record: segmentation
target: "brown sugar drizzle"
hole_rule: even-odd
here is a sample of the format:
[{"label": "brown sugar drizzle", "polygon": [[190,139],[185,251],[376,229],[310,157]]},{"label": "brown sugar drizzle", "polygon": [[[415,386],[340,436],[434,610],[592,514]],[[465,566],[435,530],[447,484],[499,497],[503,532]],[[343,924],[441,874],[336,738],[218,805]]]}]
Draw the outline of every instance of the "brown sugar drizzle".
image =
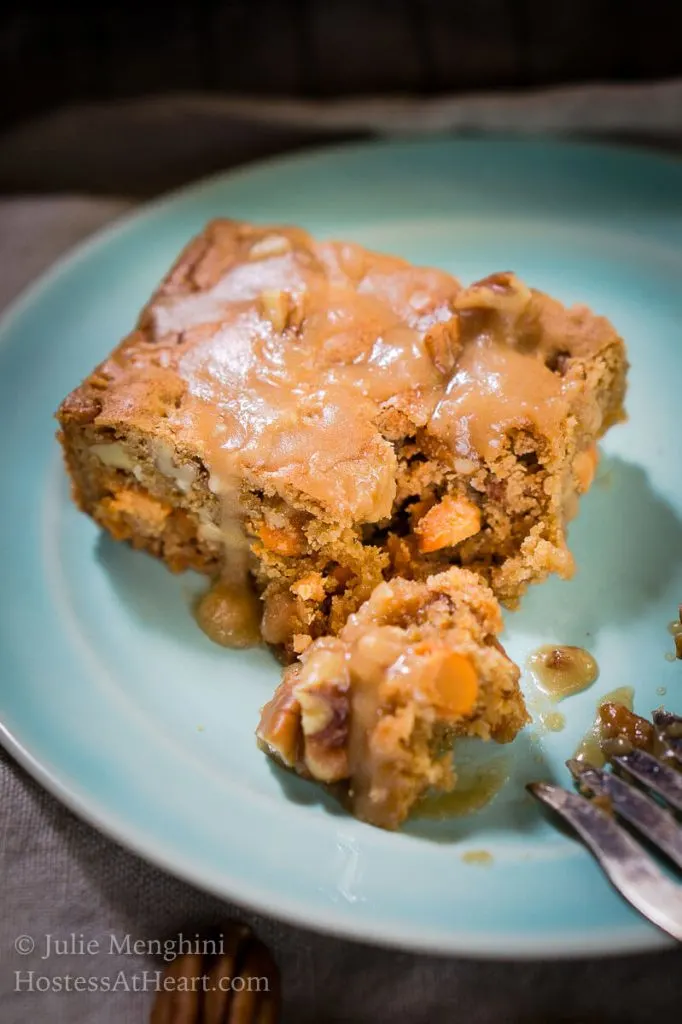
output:
[{"label": "brown sugar drizzle", "polygon": [[483,849],[471,850],[464,853],[461,858],[464,863],[480,866],[490,866],[494,861],[494,857],[490,851]]},{"label": "brown sugar drizzle", "polygon": [[[251,473],[296,490],[316,503],[356,522],[375,521],[389,514],[395,491],[395,454],[374,423],[382,403],[401,395],[418,394],[431,433],[449,435],[457,452],[483,459],[497,453],[506,430],[535,422],[546,433],[559,426],[569,408],[564,378],[547,367],[552,358],[542,331],[532,327],[536,296],[511,273],[498,273],[465,288],[446,272],[419,267],[345,243],[317,243],[304,232],[285,228],[237,230],[226,224],[218,231],[225,258],[194,282],[204,290],[161,294],[147,311],[157,341],[176,337],[173,359],[186,387],[179,419],[202,440],[209,472],[220,481]],[[534,344],[525,351],[510,344],[509,338],[533,332]]]},{"label": "brown sugar drizzle", "polygon": [[441,820],[469,815],[482,809],[489,804],[509,779],[509,770],[505,761],[499,759],[491,764],[475,768],[468,766],[456,766],[457,781],[455,790],[435,796],[426,796],[418,804],[413,813],[413,817]]},{"label": "brown sugar drizzle", "polygon": [[231,648],[245,648],[259,645],[261,641],[260,625],[261,617],[261,602],[248,584],[245,586],[232,583],[225,579],[218,579],[200,599],[194,612],[197,622],[205,634],[217,644]]},{"label": "brown sugar drizzle", "polygon": [[597,679],[599,672],[597,662],[589,652],[577,646],[542,645],[528,657],[528,666],[540,690],[554,701],[559,701],[567,697],[580,692],[588,687]]},{"label": "brown sugar drizzle", "polygon": [[620,707],[623,711],[631,712],[633,703],[634,691],[632,687],[620,687],[606,694],[600,699],[594,721],[581,740],[574,753],[574,758],[579,761],[589,763],[597,767],[601,767],[606,763],[607,755],[602,746],[604,722],[614,718],[612,708]]},{"label": "brown sugar drizzle", "polygon": [[[553,365],[555,338],[540,316],[547,303],[509,272],[494,274],[465,288],[446,272],[413,266],[398,258],[368,252],[355,244],[315,241],[302,229],[256,228],[219,221],[211,227],[212,241],[186,278],[173,281],[153,299],[144,316],[154,352],[183,382],[182,401],[168,419],[172,431],[195,438],[221,508],[219,521],[202,525],[224,549],[223,583],[247,583],[251,553],[240,502],[241,489],[253,486],[314,510],[323,519],[350,527],[389,519],[397,492],[396,450],[379,428],[380,417],[396,402],[420,408],[415,422],[472,467],[502,456],[507,432],[524,428],[551,437],[565,420],[573,394],[571,382]],[[477,505],[469,503],[469,523],[464,530],[461,508],[452,510],[450,529],[420,540],[423,553],[451,546],[479,532],[482,526]],[[223,619],[226,602],[209,599],[203,609],[220,606]],[[203,627],[215,631],[202,613]]]}]

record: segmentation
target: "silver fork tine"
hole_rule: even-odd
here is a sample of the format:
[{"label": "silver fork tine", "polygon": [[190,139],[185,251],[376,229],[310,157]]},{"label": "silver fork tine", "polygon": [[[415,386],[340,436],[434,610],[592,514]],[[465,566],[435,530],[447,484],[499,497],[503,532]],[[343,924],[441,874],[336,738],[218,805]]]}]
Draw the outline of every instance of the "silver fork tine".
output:
[{"label": "silver fork tine", "polygon": [[587,763],[572,759],[566,762],[569,769],[581,788],[594,794],[607,797],[611,802],[614,811],[640,831],[647,838],[661,849],[678,867],[682,868],[682,828],[670,813],[653,800],[618,776],[593,767]]},{"label": "silver fork tine", "polygon": [[682,717],[661,708],[659,708],[653,711],[652,716],[653,723],[659,728],[666,729],[672,725],[678,725],[682,726]]},{"label": "silver fork tine", "polygon": [[587,799],[550,783],[529,783],[527,789],[532,795],[551,808],[573,827],[597,859],[614,887],[638,910],[651,921],[678,941],[682,941],[682,889],[668,880],[634,839],[608,815]]},{"label": "silver fork tine", "polygon": [[626,770],[633,777],[666,800],[673,807],[678,811],[682,811],[682,774],[662,763],[656,758],[641,750],[635,749],[630,753],[611,757],[611,761]]},{"label": "silver fork tine", "polygon": [[682,765],[682,717],[658,708],[653,712],[652,717],[659,741],[665,748],[665,755],[673,758]]}]

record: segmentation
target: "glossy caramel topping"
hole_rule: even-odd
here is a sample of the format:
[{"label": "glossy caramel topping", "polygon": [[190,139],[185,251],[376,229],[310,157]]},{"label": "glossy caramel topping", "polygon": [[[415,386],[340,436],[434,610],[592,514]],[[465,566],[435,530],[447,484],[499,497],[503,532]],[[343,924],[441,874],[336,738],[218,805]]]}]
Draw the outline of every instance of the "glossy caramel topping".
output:
[{"label": "glossy caramel topping", "polygon": [[599,708],[599,715],[601,726],[601,745],[607,755],[629,752],[635,747],[652,753],[655,740],[655,731],[651,722],[635,713],[630,709],[621,704],[611,701],[604,701]]},{"label": "glossy caramel topping", "polygon": [[544,435],[557,431],[568,410],[568,402],[563,392],[561,380],[540,361],[522,353],[482,333],[464,348],[453,376],[436,408],[431,421],[431,429],[447,439],[450,446],[459,457],[481,456],[490,459],[501,453],[503,439],[508,430],[515,427],[537,428]]},{"label": "glossy caramel topping", "polygon": [[341,523],[376,521],[389,515],[395,491],[396,459],[393,447],[375,426],[380,410],[406,395],[420,425],[445,440],[457,456],[478,459],[496,454],[509,427],[528,425],[549,433],[562,421],[573,384],[563,379],[562,338],[587,333],[592,350],[616,338],[611,326],[583,311],[571,311],[528,289],[511,274],[497,274],[464,290],[448,273],[422,268],[345,243],[315,242],[305,231],[293,228],[260,228],[225,220],[214,222],[190,245],[142,315],[139,327],[98,371],[101,381],[117,385],[99,390],[103,422],[123,422],[142,429],[148,424],[171,448],[200,454],[209,471],[212,487],[232,505],[244,482],[315,503],[320,514]]},{"label": "glossy caramel topping", "polygon": [[509,779],[509,770],[505,762],[499,760],[489,764],[475,767],[470,765],[455,766],[457,780],[455,789],[450,792],[423,798],[416,807],[414,813],[415,817],[443,820],[448,818],[466,816],[481,810],[489,804]]},{"label": "glossy caramel topping", "polygon": [[561,712],[555,711],[550,712],[542,712],[539,717],[541,725],[549,732],[560,732],[565,728],[566,722],[565,716]]},{"label": "glossy caramel topping", "polygon": [[599,671],[595,659],[585,650],[579,647],[571,646],[543,645],[528,657],[528,665],[540,689],[553,700],[559,700],[584,690],[596,680]]},{"label": "glossy caramel topping", "polygon": [[255,594],[241,583],[234,585],[222,580],[215,583],[199,601],[196,610],[197,622],[210,639],[223,646],[231,648],[244,648],[258,645],[261,641],[260,627],[261,603]]},{"label": "glossy caramel topping", "polygon": [[[216,221],[188,246],[143,313],[136,330],[89,379],[88,405],[97,409],[97,425],[155,437],[159,447],[154,461],[187,494],[206,473],[218,507],[199,526],[200,536],[222,546],[223,582],[237,588],[247,577],[252,552],[243,527],[243,495],[250,489],[280,499],[340,528],[386,520],[392,513],[397,488],[398,462],[393,440],[421,433],[437,435],[436,451],[459,472],[474,473],[481,461],[501,455],[507,431],[522,427],[543,435],[550,446],[568,422],[582,423],[568,356],[584,343],[591,353],[617,339],[611,326],[583,310],[570,311],[528,288],[510,273],[500,273],[464,288],[449,274],[367,251],[355,244],[314,241],[305,230]],[[477,503],[446,498],[426,516],[417,529],[421,551],[429,553],[473,537],[484,525]],[[205,630],[218,635],[224,633],[224,605],[211,599],[202,612]],[[127,454],[110,444],[98,446],[98,456],[115,468]],[[282,641],[271,620],[262,626],[267,640]]]},{"label": "glossy caramel topping", "polygon": [[601,710],[603,706],[616,704],[631,712],[634,695],[633,687],[619,687],[600,698],[594,721],[581,740],[574,753],[575,759],[589,763],[596,767],[601,767],[605,764],[606,756],[602,746],[602,717]]},{"label": "glossy caramel topping", "polygon": [[379,405],[397,393],[416,388],[433,389],[440,383],[440,374],[426,350],[425,337],[432,326],[452,317],[451,300],[458,286],[454,280],[437,271],[413,269],[400,260],[367,254],[357,246],[315,243],[298,231],[292,236],[285,229],[270,237],[254,230],[252,239],[235,245],[235,261],[207,291],[160,298],[150,309],[157,338],[181,333],[183,349],[176,365],[187,386],[187,396],[177,417],[201,442],[212,473],[220,483],[253,471],[272,480],[274,486],[303,493],[321,505],[361,521],[377,519],[389,514],[394,494],[395,455],[373,424]]}]

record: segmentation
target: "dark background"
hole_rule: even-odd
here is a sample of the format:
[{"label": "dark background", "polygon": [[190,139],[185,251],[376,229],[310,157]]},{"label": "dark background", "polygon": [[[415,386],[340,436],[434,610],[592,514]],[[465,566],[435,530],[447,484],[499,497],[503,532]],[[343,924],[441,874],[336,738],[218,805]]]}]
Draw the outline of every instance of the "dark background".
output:
[{"label": "dark background", "polygon": [[143,0],[103,0],[87,3],[8,0],[0,12],[0,130],[67,104],[179,91],[313,98],[342,97],[367,93],[432,95],[442,92],[522,88],[589,81],[631,81],[669,77],[682,73],[682,2],[610,0],[458,0],[190,0],[150,3]]}]

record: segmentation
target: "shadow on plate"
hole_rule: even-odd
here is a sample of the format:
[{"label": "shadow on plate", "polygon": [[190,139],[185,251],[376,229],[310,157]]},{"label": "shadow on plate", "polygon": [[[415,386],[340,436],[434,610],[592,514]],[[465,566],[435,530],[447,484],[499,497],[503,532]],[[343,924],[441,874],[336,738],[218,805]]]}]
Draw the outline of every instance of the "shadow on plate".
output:
[{"label": "shadow on plate", "polygon": [[332,790],[313,782],[300,777],[277,764],[271,757],[266,758],[270,769],[281,788],[284,799],[298,805],[307,806],[319,806],[332,816],[347,816],[347,812],[340,801],[334,794]]},{"label": "shadow on plate", "polygon": [[[441,843],[456,843],[480,831],[487,833],[527,834],[543,827],[543,817],[537,804],[525,791],[526,782],[537,780],[556,781],[537,742],[529,732],[522,732],[511,749],[476,741],[461,740],[458,772],[462,786],[451,794],[427,799],[400,830],[402,834]],[[268,759],[270,769],[282,789],[282,798],[300,806],[319,807],[334,817],[348,817],[348,812],[333,790],[301,778]]]},{"label": "shadow on plate", "polygon": [[489,837],[494,834],[525,835],[546,828],[536,802],[525,790],[526,783],[532,781],[557,781],[534,734],[525,729],[509,747],[503,747],[474,740],[462,740],[456,748],[455,764],[461,786],[452,794],[428,799],[401,829],[405,834],[441,843],[457,843],[480,832]]},{"label": "shadow on plate", "polygon": [[[562,642],[582,644],[586,636],[593,636],[601,626],[637,621],[648,607],[664,594],[679,572],[682,561],[682,522],[673,508],[652,489],[646,473],[641,467],[617,457],[604,458],[594,485],[582,503],[579,516],[570,526],[569,545],[576,559],[576,574],[569,583],[553,578],[540,587],[531,587],[518,614],[533,631],[551,638],[561,629]],[[513,632],[515,616],[508,618],[509,629]]]},{"label": "shadow on plate", "polygon": [[96,557],[105,570],[120,600],[135,618],[147,626],[172,637],[184,646],[205,649],[214,647],[195,622],[192,612],[193,602],[206,586],[206,579],[190,571],[180,576],[175,576],[159,561],[132,548],[128,544],[114,541],[108,534],[101,532],[97,540]]}]

